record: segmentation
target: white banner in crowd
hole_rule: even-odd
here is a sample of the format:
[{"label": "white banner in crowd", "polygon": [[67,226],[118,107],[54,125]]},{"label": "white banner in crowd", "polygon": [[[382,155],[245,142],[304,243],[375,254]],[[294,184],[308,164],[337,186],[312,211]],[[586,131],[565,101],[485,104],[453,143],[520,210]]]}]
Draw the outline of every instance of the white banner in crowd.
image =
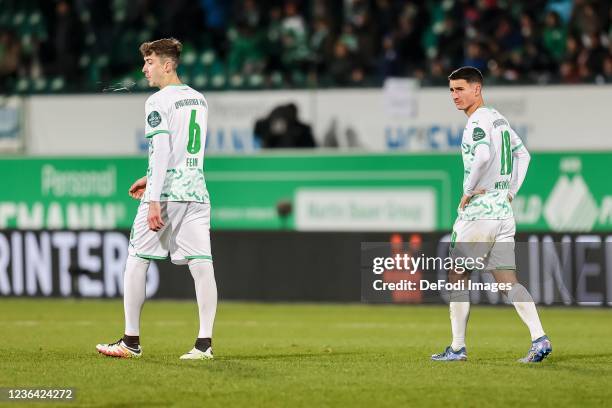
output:
[{"label": "white banner in crowd", "polygon": [[[292,103],[297,106],[300,120],[311,126],[318,145],[324,147],[355,148],[372,152],[395,151],[412,152],[457,150],[461,143],[461,138],[466,119],[462,112],[456,110],[446,88],[419,88],[409,81],[397,81],[379,89],[316,90],[284,91],[203,92],[210,106],[207,142],[207,151],[222,153],[248,153],[260,149],[254,135],[255,121],[265,117],[277,106]],[[144,138],[144,103],[149,94],[33,96],[26,100],[27,153],[35,155],[129,155],[145,152],[149,144]],[[612,150],[612,132],[608,121],[611,86],[549,86],[545,87],[485,87],[485,102],[505,115],[530,148],[536,150]]]}]

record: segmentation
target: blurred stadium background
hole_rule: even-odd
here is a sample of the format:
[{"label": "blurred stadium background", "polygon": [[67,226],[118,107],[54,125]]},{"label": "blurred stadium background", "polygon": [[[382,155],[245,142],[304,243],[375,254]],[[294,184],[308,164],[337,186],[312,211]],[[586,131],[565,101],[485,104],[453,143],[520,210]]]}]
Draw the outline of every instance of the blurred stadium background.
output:
[{"label": "blurred stadium background", "polygon": [[[170,2],[113,0],[34,1],[0,0],[0,173],[4,175],[0,195],[0,297],[32,297],[40,300],[0,299],[7,313],[29,321],[26,311],[40,301],[37,317],[44,321],[44,309],[50,306],[39,298],[120,298],[129,231],[138,203],[127,196],[128,185],[145,172],[148,143],[144,137],[144,102],[150,93],[140,71],[143,62],[137,48],[142,41],[172,36],[184,42],[180,74],[182,80],[206,95],[210,108],[204,169],[212,203],[212,240],[220,300],[358,302],[362,299],[360,242],[389,242],[438,249],[452,227],[464,172],[459,153],[465,116],[454,109],[448,94],[446,75],[461,64],[479,67],[485,75],[485,101],[507,116],[533,155],[525,184],[514,203],[519,241],[531,243],[532,252],[522,260],[531,266],[521,278],[539,304],[612,306],[612,188],[608,174],[612,157],[610,114],[612,87],[612,6],[609,1],[572,0],[422,0],[175,0]],[[156,262],[149,270],[147,296],[156,299],[194,299],[191,276],[168,262]],[[441,302],[445,299],[397,293],[381,301],[400,303]],[[546,311],[563,327],[563,315],[580,322],[584,308]],[[112,308],[119,331],[121,314],[118,301],[87,307]],[[611,321],[608,310],[598,312],[602,326]],[[446,331],[446,311],[440,307],[438,316]],[[500,297],[476,299],[484,303],[501,303]],[[552,251],[545,249],[545,242],[561,243]],[[328,343],[317,344],[315,349],[326,354]],[[234,344],[227,350],[239,354],[242,346]],[[395,280],[405,277],[399,272],[384,279]],[[418,353],[435,352],[426,345]]]}]

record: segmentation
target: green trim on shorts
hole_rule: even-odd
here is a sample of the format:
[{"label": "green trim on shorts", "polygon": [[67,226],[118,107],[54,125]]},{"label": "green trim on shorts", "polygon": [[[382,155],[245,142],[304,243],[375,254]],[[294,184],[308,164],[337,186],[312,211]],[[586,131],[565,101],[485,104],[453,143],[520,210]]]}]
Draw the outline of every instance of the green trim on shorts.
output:
[{"label": "green trim on shorts", "polygon": [[523,143],[520,143],[520,144],[513,148],[512,151],[513,152],[514,152],[522,147],[523,147]]},{"label": "green trim on shorts", "polygon": [[146,259],[162,260],[167,259],[168,256],[167,255],[162,257],[163,256],[158,256],[142,254],[137,253],[136,255],[139,257]]},{"label": "green trim on shorts", "polygon": [[201,259],[212,260],[212,256],[208,255],[193,255],[191,256],[185,256],[185,259]]},{"label": "green trim on shorts", "polygon": [[516,270],[516,266],[498,266],[493,269],[494,270]]},{"label": "green trim on shorts", "polygon": [[158,130],[149,133],[145,135],[145,138],[149,138],[153,137],[153,136],[158,134],[165,133],[169,135],[170,135],[170,132],[167,130]]}]

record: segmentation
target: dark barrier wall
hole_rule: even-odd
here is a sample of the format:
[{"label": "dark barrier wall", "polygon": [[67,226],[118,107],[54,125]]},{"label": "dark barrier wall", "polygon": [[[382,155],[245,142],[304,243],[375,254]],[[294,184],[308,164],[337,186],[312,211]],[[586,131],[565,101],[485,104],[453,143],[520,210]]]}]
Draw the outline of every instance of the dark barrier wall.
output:
[{"label": "dark barrier wall", "polygon": [[[449,234],[328,233],[266,232],[217,231],[212,234],[214,266],[221,299],[233,299],[275,301],[327,301],[358,302],[363,298],[361,271],[369,266],[361,263],[361,244],[365,242],[420,242],[424,252],[439,256],[447,253]],[[122,295],[122,276],[128,244],[128,231],[0,231],[0,296],[51,296],[116,297]],[[546,234],[518,234],[517,239],[517,263],[521,282],[529,288],[538,303],[612,305],[612,235]],[[193,281],[186,266],[176,266],[167,261],[152,262],[147,279],[147,296],[154,298],[194,298]],[[496,303],[500,300],[485,297],[473,301]],[[441,296],[422,300],[440,302],[445,300]],[[444,271],[439,271],[436,278],[444,278]]]}]

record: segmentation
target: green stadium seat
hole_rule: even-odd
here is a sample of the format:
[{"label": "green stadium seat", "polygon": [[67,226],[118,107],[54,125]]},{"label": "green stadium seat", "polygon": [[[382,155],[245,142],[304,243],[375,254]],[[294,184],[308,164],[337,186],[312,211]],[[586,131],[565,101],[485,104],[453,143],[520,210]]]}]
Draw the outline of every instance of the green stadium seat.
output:
[{"label": "green stadium seat", "polygon": [[208,84],[209,80],[207,76],[203,74],[202,74],[195,76],[193,79],[193,84],[196,89],[198,89],[205,88]]},{"label": "green stadium seat", "polygon": [[225,86],[226,82],[226,78],[224,74],[220,73],[213,75],[211,82],[212,86],[212,87],[217,89],[222,88]]},{"label": "green stadium seat", "polygon": [[263,75],[259,74],[253,74],[248,77],[248,85],[253,88],[260,88],[262,87],[264,83],[264,79]]},{"label": "green stadium seat", "polygon": [[181,62],[184,66],[188,67],[192,67],[196,62],[197,58],[197,54],[196,53],[192,51],[188,51],[187,53],[182,53],[181,56]]},{"label": "green stadium seat", "polygon": [[96,63],[97,66],[102,68],[107,66],[109,63],[109,56],[106,54],[100,54],[96,59],[95,63]]},{"label": "green stadium seat", "polygon": [[87,54],[83,54],[79,59],[78,64],[80,68],[86,68],[91,62],[91,57]]},{"label": "green stadium seat", "polygon": [[42,77],[40,78],[36,78],[33,82],[33,90],[36,92],[42,92],[46,91],[48,86],[48,82],[46,78]]},{"label": "green stadium seat", "polygon": [[243,86],[244,82],[244,76],[243,76],[239,74],[232,74],[230,78],[230,86],[233,88],[239,88]]},{"label": "green stadium seat", "polygon": [[27,78],[22,78],[18,79],[15,85],[15,91],[18,93],[25,93],[29,91],[31,87],[31,81]]},{"label": "green stadium seat", "polygon": [[200,54],[200,61],[204,66],[208,67],[212,65],[215,61],[216,58],[215,53],[213,50],[206,50]]},{"label": "green stadium seat", "polygon": [[276,71],[275,71],[271,73],[270,78],[270,82],[271,86],[276,87],[280,87],[284,84],[283,76],[280,72]]},{"label": "green stadium seat", "polygon": [[49,90],[53,92],[59,92],[65,89],[65,81],[63,77],[55,77],[50,81]]}]

